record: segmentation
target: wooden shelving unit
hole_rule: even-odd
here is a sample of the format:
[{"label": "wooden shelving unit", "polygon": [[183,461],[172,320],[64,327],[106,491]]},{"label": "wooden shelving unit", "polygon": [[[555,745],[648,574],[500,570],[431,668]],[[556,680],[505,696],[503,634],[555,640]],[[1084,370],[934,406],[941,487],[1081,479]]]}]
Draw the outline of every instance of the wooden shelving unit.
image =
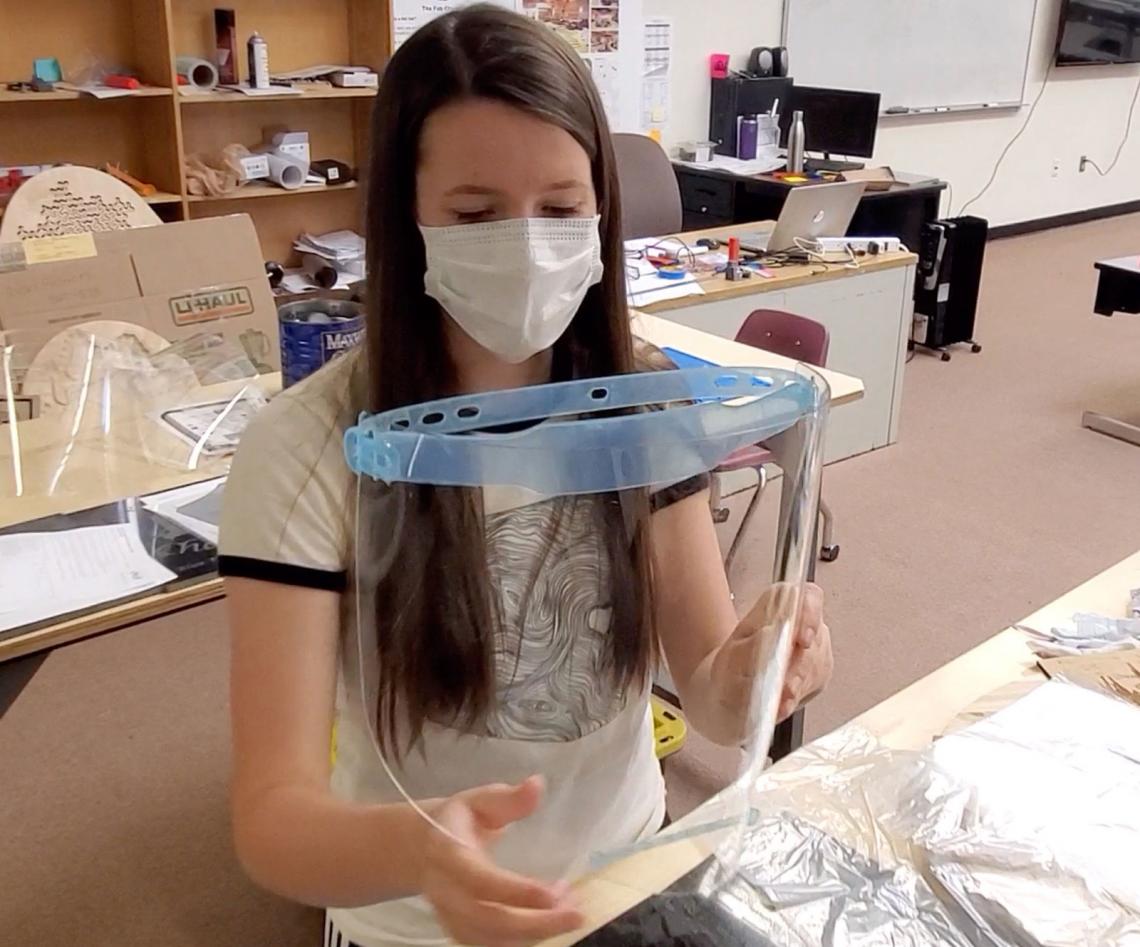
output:
[{"label": "wooden shelving unit", "polygon": [[222,89],[206,92],[180,93],[180,105],[187,106],[228,104],[246,105],[255,102],[292,102],[317,100],[366,99],[374,98],[378,92],[374,89],[348,89],[325,85],[299,86],[302,92],[275,95],[247,96],[237,92]]},{"label": "wooden shelving unit", "polygon": [[321,184],[305,185],[295,190],[286,190],[274,185],[255,183],[246,184],[233,193],[218,197],[210,196],[190,196],[186,199],[193,204],[225,203],[255,199],[289,198],[310,195],[328,195],[342,191],[350,191],[358,188],[358,183],[354,181],[345,184],[329,186]]},{"label": "wooden shelving unit", "polygon": [[340,89],[324,83],[304,84],[300,95],[246,96],[232,92],[186,95],[177,89],[174,60],[183,55],[212,58],[214,7],[235,9],[243,81],[245,77],[244,41],[256,29],[269,43],[271,71],[284,72],[324,63],[363,65],[381,71],[390,54],[390,0],[112,0],[99,4],[76,3],[18,4],[5,13],[0,39],[0,83],[29,78],[32,56],[56,56],[69,79],[95,63],[136,73],[146,86],[133,95],[102,100],[71,91],[41,93],[0,91],[0,164],[76,163],[99,167],[109,160],[159,189],[148,200],[164,220],[173,221],[242,212],[253,217],[266,259],[290,260],[292,242],[300,232],[363,227],[364,185],[309,186],[293,191],[255,183],[223,198],[193,196],[187,189],[183,163],[186,155],[214,153],[231,142],[253,147],[262,141],[266,129],[284,127],[309,133],[313,158],[335,158],[355,166],[365,180],[373,89]]},{"label": "wooden shelving unit", "polygon": [[[17,103],[31,105],[53,102],[82,100],[95,102],[100,101],[93,96],[76,91],[59,89],[48,92],[15,92],[0,88],[0,103]],[[135,98],[170,97],[173,93],[171,88],[147,86],[131,92],[130,96],[115,96],[116,100]]]}]

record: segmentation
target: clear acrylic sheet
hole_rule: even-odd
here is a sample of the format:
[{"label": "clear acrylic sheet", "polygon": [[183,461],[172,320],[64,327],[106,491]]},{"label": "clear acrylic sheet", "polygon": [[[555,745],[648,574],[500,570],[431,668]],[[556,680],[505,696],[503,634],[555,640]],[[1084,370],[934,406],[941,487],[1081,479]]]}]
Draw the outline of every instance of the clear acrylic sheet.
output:
[{"label": "clear acrylic sheet", "polygon": [[226,474],[237,438],[247,421],[267,401],[255,367],[241,349],[218,334],[201,333],[173,345],[140,325],[102,321],[65,329],[0,333],[0,410],[18,423],[0,425],[0,498],[19,499],[19,520],[66,509],[75,509],[151,492],[176,483]]},{"label": "clear acrylic sheet", "polygon": [[[740,668],[746,692],[738,704],[737,779],[691,831],[718,839],[718,886],[733,875],[752,815],[755,782],[766,761],[814,544],[828,386],[812,369],[805,367],[793,373],[754,369],[695,369],[548,386],[422,405],[363,421],[346,435],[346,456],[358,475],[354,576],[356,648],[348,647],[348,699],[339,711],[334,789],[357,798],[390,802],[438,798],[491,782],[516,783],[537,772],[547,779],[543,809],[507,830],[493,853],[502,866],[547,879],[576,878],[634,850],[660,845],[660,814],[642,800],[600,795],[595,789],[616,784],[606,768],[645,767],[653,780],[657,771],[645,680],[603,726],[551,740],[518,731],[521,710],[547,710],[557,719],[562,698],[573,704],[581,678],[543,678],[544,649],[573,649],[575,636],[587,636],[604,603],[588,600],[560,613],[560,597],[582,594],[560,569],[575,557],[576,525],[620,517],[625,549],[646,522],[649,493],[709,472],[735,448],[763,441],[784,473],[768,502],[780,510],[767,537],[778,594],[770,595],[762,648],[750,652],[753,666]],[[452,721],[429,719],[424,740],[401,753],[379,737],[379,639],[401,616],[379,610],[376,589],[391,570],[417,568],[402,549],[403,537],[417,534],[423,490],[433,479],[469,493],[485,531],[492,581],[503,597],[502,625],[495,630],[496,689],[487,720],[475,723],[476,738]],[[555,537],[550,561],[533,569],[518,549],[547,534]],[[591,664],[585,689],[603,687]],[[623,727],[633,734],[627,742],[614,735]],[[642,813],[641,823],[631,828],[630,813]]]}]

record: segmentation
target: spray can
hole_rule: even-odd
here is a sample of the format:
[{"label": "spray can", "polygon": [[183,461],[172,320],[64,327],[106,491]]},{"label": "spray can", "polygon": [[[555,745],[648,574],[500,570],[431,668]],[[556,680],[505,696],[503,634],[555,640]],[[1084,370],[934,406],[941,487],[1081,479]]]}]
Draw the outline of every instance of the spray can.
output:
[{"label": "spray can", "polygon": [[248,77],[249,87],[257,89],[270,89],[270,83],[268,44],[256,30],[250,37],[247,44],[249,71]]},{"label": "spray can", "polygon": [[804,169],[804,157],[806,141],[806,133],[802,111],[794,111],[788,137],[787,160],[787,170],[792,173],[802,173]]}]

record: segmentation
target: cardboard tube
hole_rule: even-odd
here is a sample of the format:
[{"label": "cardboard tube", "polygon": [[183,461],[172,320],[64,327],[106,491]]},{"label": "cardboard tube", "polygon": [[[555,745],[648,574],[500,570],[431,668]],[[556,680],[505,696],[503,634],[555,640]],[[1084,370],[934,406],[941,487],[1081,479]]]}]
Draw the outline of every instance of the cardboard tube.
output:
[{"label": "cardboard tube", "polygon": [[269,179],[283,188],[291,190],[300,188],[304,184],[307,177],[307,169],[302,163],[279,155],[272,152],[266,152],[269,164]]},{"label": "cardboard tube", "polygon": [[202,91],[208,91],[217,87],[219,83],[219,74],[216,66],[207,60],[196,57],[183,56],[176,59],[176,73],[186,77],[190,87]]}]

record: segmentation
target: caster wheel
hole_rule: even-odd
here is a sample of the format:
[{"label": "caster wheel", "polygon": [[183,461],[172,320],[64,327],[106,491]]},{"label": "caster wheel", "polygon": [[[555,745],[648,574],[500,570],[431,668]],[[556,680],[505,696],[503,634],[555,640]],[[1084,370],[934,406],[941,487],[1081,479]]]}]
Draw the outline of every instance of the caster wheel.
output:
[{"label": "caster wheel", "polygon": [[971,350],[973,354],[978,354],[982,352],[982,346],[976,343],[972,343]]},{"label": "caster wheel", "polygon": [[820,556],[821,560],[830,563],[836,561],[840,553],[840,547],[837,543],[836,545],[826,546],[821,549]]},{"label": "caster wheel", "polygon": [[941,358],[941,362],[951,362],[951,355],[948,353],[942,353]]}]

